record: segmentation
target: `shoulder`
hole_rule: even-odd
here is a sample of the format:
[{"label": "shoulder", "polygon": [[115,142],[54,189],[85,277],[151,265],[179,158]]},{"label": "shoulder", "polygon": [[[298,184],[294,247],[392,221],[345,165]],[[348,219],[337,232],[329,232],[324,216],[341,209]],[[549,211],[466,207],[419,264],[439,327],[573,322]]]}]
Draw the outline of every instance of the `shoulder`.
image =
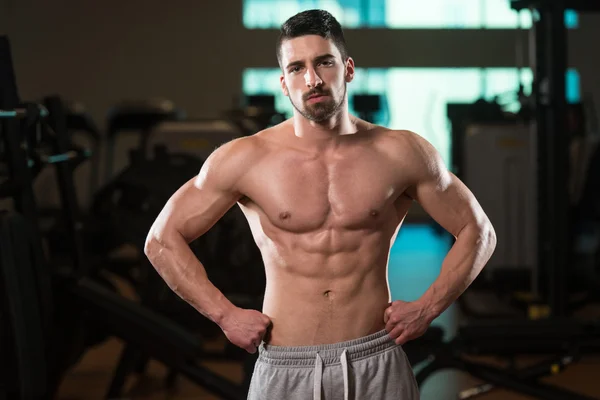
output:
[{"label": "shoulder", "polygon": [[210,154],[205,163],[210,167],[215,166],[224,166],[222,165],[234,166],[252,161],[261,154],[261,139],[255,135],[251,136],[241,137],[225,143],[218,147]]},{"label": "shoulder", "polygon": [[425,179],[447,179],[449,172],[438,150],[426,139],[417,133],[407,130],[386,130],[381,132],[379,141],[380,147],[398,162],[402,169],[418,180]]},{"label": "shoulder", "polygon": [[387,145],[403,146],[409,149],[423,149],[432,145],[424,138],[420,135],[412,131],[408,130],[404,130],[382,129],[379,134],[381,141]]},{"label": "shoulder", "polygon": [[251,135],[238,138],[225,143],[220,146],[213,151],[206,160],[198,177],[198,182],[204,182],[208,180],[217,180],[228,184],[238,181],[248,173],[268,158],[267,156],[276,150],[278,142],[277,138],[285,131],[291,129],[292,124],[289,120]]},{"label": "shoulder", "polygon": [[377,130],[375,137],[378,147],[403,159],[409,159],[413,161],[424,160],[439,157],[439,154],[433,145],[422,136],[412,131],[406,130],[395,130],[383,128]]},{"label": "shoulder", "polygon": [[250,135],[252,136],[241,137],[222,144],[211,153],[204,163],[196,181],[196,185],[200,186],[208,184],[215,184],[223,188],[229,188],[234,187],[239,180],[255,165],[259,162],[265,152],[263,141],[258,135]]},{"label": "shoulder", "polygon": [[213,152],[210,157],[213,160],[218,162],[225,161],[236,164],[237,163],[251,162],[255,163],[272,151],[278,142],[279,138],[283,136],[282,133],[286,132],[293,131],[293,125],[290,119],[279,124],[260,131],[254,134],[233,140],[222,145]]}]

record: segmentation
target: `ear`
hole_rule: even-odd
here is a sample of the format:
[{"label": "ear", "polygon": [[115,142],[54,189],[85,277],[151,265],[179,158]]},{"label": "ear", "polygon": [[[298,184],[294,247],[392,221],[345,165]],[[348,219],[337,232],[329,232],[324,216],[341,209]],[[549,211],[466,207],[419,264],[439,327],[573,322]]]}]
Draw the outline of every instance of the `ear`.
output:
[{"label": "ear", "polygon": [[348,57],[348,58],[345,65],[346,69],[346,76],[345,78],[346,82],[350,82],[353,80],[355,73],[355,67],[354,60],[350,57]]},{"label": "ear", "polygon": [[283,73],[280,77],[280,83],[282,91],[285,96],[289,96],[289,92],[286,85],[284,76]]}]

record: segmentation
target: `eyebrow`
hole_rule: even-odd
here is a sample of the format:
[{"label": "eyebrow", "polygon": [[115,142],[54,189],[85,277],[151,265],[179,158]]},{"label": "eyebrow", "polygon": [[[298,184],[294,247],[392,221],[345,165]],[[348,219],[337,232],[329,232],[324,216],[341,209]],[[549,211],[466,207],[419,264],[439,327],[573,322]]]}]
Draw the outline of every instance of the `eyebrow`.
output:
[{"label": "eyebrow", "polygon": [[[327,53],[327,54],[320,55],[314,58],[312,62],[318,62],[333,58],[335,58],[335,56],[331,54]],[[300,66],[304,65],[304,61],[294,61],[287,64],[286,69],[288,69],[295,66]]]}]

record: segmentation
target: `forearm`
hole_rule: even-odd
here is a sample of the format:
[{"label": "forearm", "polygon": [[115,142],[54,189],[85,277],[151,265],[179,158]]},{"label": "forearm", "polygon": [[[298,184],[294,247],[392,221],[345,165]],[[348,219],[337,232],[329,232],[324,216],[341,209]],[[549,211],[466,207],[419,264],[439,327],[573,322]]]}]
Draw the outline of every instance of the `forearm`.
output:
[{"label": "forearm", "polygon": [[185,239],[180,234],[173,234],[167,239],[159,240],[153,236],[149,236],[145,249],[146,255],[158,273],[170,288],[179,296],[207,318],[220,325],[224,317],[234,306],[209,280],[204,267],[194,254]]},{"label": "forearm", "polygon": [[445,310],[463,293],[479,274],[491,256],[496,246],[496,238],[494,230],[490,223],[482,224],[467,224],[457,237],[457,239],[443,262],[440,275],[419,300],[427,311],[429,319],[433,320]]}]

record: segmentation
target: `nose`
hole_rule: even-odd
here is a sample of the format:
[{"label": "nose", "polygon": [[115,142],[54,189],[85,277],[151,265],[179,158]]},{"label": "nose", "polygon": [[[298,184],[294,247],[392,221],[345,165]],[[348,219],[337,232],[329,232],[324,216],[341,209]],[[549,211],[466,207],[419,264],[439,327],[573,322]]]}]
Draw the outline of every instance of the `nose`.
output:
[{"label": "nose", "polygon": [[322,79],[319,76],[313,68],[307,68],[305,75],[305,81],[307,86],[311,89],[322,85],[323,83]]}]

